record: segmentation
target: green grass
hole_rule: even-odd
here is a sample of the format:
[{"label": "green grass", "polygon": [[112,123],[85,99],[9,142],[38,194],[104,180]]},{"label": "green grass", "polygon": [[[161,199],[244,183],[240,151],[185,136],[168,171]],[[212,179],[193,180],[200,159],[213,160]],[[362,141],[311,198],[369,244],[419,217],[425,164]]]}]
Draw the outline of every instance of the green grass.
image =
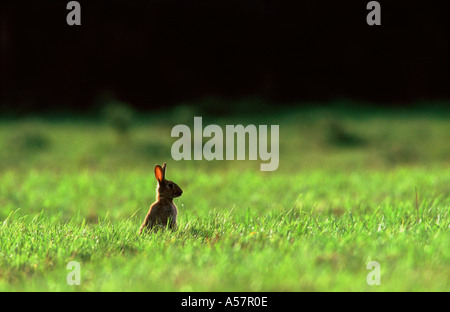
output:
[{"label": "green grass", "polygon": [[[0,291],[359,291],[450,291],[450,168],[450,126],[446,115],[373,112],[351,114],[337,110],[325,112],[292,110],[251,117],[214,119],[204,118],[204,124],[280,124],[280,168],[274,172],[259,172],[260,161],[172,161],[170,129],[180,121],[170,113],[137,118],[125,136],[118,135],[104,121],[93,119],[32,119],[0,122]],[[164,231],[142,237],[136,234],[155,195],[154,163],[168,162],[167,176],[183,188],[184,194],[175,201],[179,210],[179,228],[177,232]],[[367,262],[379,261],[381,268],[381,286],[370,286],[366,284]],[[81,266],[81,286],[69,286],[66,282],[69,261],[78,261]],[[192,119],[183,115],[184,123],[192,123]]]}]

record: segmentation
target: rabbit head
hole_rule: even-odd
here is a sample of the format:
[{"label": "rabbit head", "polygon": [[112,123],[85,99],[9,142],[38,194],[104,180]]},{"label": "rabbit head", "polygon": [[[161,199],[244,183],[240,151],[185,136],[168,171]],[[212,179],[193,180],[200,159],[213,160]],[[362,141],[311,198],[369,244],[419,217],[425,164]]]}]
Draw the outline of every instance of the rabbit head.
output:
[{"label": "rabbit head", "polygon": [[170,199],[175,198],[181,196],[182,192],[181,188],[175,183],[173,181],[167,180],[165,179],[166,167],[166,163],[164,163],[162,167],[160,165],[156,165],[155,168],[155,177],[158,182],[157,192],[158,196],[158,197],[162,197]]}]

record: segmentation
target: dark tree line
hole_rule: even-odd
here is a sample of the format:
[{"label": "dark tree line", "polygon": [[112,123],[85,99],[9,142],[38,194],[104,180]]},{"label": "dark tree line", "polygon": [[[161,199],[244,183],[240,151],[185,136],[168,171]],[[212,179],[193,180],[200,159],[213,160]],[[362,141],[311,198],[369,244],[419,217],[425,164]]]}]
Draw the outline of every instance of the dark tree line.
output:
[{"label": "dark tree line", "polygon": [[421,100],[445,100],[450,98],[450,6],[448,1],[380,1],[382,26],[367,26],[367,1],[297,1],[293,2],[245,0],[195,1],[191,0],[141,1],[134,0],[106,1],[81,1],[81,26],[67,26],[66,21],[66,1],[39,0],[25,3],[5,0],[0,5],[0,104],[3,112],[18,111],[74,110],[83,112],[92,109],[100,95],[106,93],[143,110],[197,100],[205,96],[233,98],[256,96],[274,103],[324,101],[336,98],[347,98],[384,105],[402,105]]}]

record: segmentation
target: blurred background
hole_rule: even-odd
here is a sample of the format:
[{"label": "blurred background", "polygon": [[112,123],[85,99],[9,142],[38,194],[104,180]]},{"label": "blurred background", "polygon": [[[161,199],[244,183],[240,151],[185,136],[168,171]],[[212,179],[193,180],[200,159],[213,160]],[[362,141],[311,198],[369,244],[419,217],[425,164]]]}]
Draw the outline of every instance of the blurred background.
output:
[{"label": "blurred background", "polygon": [[[180,123],[192,125],[194,116],[203,116],[203,124],[280,124],[280,170],[321,167],[388,167],[403,164],[449,164],[450,42],[449,1],[381,1],[381,26],[369,26],[366,22],[368,1],[298,1],[294,2],[242,0],[213,1],[191,0],[151,0],[81,1],[81,26],[67,26],[67,1],[40,0],[25,3],[7,0],[0,3],[0,169],[19,168],[105,168],[145,166],[170,159],[170,146],[175,140],[170,135],[172,127]],[[237,162],[218,162],[212,165],[226,168],[241,164]],[[259,161],[252,163],[258,171]]]},{"label": "blurred background", "polygon": [[422,102],[448,108],[450,93],[450,5],[448,1],[380,1],[382,26],[367,26],[367,1],[297,1],[293,2],[256,0],[203,1],[199,0],[149,0],[81,1],[81,26],[66,25],[67,1],[38,0],[24,3],[6,0],[0,6],[0,114],[11,116],[61,112],[98,113],[106,100],[117,99],[140,111],[174,107],[181,103],[196,104],[226,114],[237,100],[250,97],[260,100],[255,105],[258,111],[263,107],[274,105],[303,106],[326,105],[338,99],[352,99],[357,105],[394,106],[410,107]]}]

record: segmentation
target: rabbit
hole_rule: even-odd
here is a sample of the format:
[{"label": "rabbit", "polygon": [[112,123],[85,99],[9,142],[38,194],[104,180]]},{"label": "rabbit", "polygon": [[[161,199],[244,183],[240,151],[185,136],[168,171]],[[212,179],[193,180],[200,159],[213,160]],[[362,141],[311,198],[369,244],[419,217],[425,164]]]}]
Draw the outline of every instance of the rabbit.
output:
[{"label": "rabbit", "polygon": [[155,177],[158,182],[156,200],[150,207],[149,211],[145,219],[140,228],[139,235],[146,228],[151,230],[160,228],[164,228],[167,226],[171,229],[177,229],[177,208],[173,202],[173,198],[181,196],[182,190],[178,185],[171,181],[165,179],[166,167],[166,163],[164,162],[163,166],[157,165],[155,167]]}]

